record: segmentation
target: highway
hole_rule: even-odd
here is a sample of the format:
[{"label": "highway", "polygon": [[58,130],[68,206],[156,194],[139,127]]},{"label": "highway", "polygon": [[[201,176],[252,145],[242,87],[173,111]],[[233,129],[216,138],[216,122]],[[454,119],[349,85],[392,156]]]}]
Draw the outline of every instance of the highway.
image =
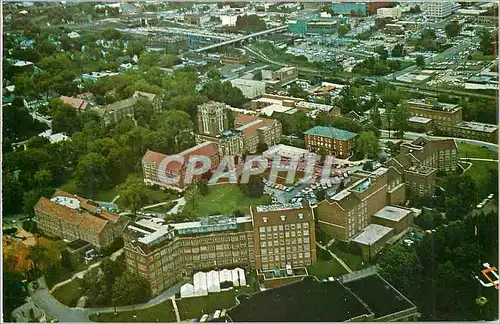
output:
[{"label": "highway", "polygon": [[231,44],[248,39],[266,34],[280,31],[285,30],[289,27],[287,26],[282,26],[274,28],[268,30],[262,31],[247,35],[242,36],[226,41],[216,44],[203,47],[197,49],[190,52],[194,52],[198,53],[211,49]]}]

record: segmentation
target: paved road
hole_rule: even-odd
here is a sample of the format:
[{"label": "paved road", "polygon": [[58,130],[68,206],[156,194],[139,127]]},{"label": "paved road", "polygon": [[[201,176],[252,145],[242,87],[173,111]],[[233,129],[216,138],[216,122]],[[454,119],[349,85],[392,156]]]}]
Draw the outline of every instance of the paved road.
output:
[{"label": "paved road", "polygon": [[167,212],[167,215],[172,214],[178,213],[186,203],[186,201],[184,197],[182,197],[175,200],[173,200],[177,202],[178,203]]},{"label": "paved road", "polygon": [[[107,313],[114,312],[114,307],[94,308],[72,308],[59,303],[48,290],[45,279],[43,277],[39,279],[40,288],[35,291],[29,287],[30,294],[33,301],[36,305],[44,310],[49,315],[56,318],[61,322],[90,322],[89,315],[96,313]],[[155,306],[167,300],[179,292],[182,282],[173,286],[158,296],[145,303],[135,305],[116,307],[116,310],[119,312],[144,309]]]},{"label": "paved road", "polygon": [[[498,144],[476,140],[470,139],[452,137],[434,136],[427,135],[423,133],[405,132],[403,140],[410,140],[415,139],[419,137],[423,137],[429,139],[454,139],[458,143],[463,143],[478,146],[484,147],[492,151],[498,151]],[[385,130],[381,130],[381,138],[385,139],[389,139],[388,135],[389,131]],[[399,140],[398,138],[393,140]]]},{"label": "paved road", "polygon": [[175,312],[176,320],[177,322],[181,322],[179,311],[175,300],[175,296],[173,296],[170,298]]},{"label": "paved road", "polygon": [[460,160],[471,161],[479,161],[494,162],[498,162],[498,160],[496,159],[491,159],[475,158],[460,158]]}]

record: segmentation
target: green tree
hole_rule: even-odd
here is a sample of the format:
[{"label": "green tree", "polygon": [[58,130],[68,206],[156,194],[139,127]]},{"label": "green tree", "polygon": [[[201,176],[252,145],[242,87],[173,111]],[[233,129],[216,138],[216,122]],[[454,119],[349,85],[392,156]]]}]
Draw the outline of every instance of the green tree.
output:
[{"label": "green tree", "polygon": [[374,126],[377,128],[381,128],[382,124],[382,121],[379,109],[377,104],[374,104],[370,110],[370,117]]},{"label": "green tree", "polygon": [[340,37],[342,37],[346,35],[351,29],[350,25],[348,24],[341,24],[338,29],[337,32]]},{"label": "green tree", "polygon": [[202,179],[196,183],[199,193],[203,196],[204,196],[208,195],[209,191],[208,185],[208,181],[206,179]]},{"label": "green tree", "polygon": [[367,157],[372,157],[376,156],[376,154],[380,149],[378,139],[374,133],[372,132],[363,132],[359,134],[356,144],[357,151],[364,155],[365,159]]},{"label": "green tree", "polygon": [[480,48],[484,55],[489,55],[493,54],[493,41],[492,34],[488,29],[484,28],[479,32],[480,40]]},{"label": "green tree", "polygon": [[447,36],[448,37],[452,38],[458,36],[460,33],[460,24],[457,22],[459,21],[453,21],[451,22],[445,26],[445,32]]},{"label": "green tree", "polygon": [[257,149],[256,153],[259,154],[260,154],[267,150],[268,149],[268,145],[264,142],[259,142],[257,145]]},{"label": "green tree", "polygon": [[149,190],[142,180],[138,177],[134,175],[128,175],[126,182],[119,186],[119,191],[120,199],[124,206],[131,209],[135,216],[138,209],[147,204],[149,200],[148,193]]},{"label": "green tree", "polygon": [[108,28],[104,30],[103,29],[102,35],[104,39],[109,40],[117,40],[121,39],[122,35],[121,32],[113,28]]},{"label": "green tree", "polygon": [[383,60],[387,59],[388,55],[388,50],[386,49],[384,45],[380,45],[375,48],[375,52],[379,54],[381,59]]},{"label": "green tree", "polygon": [[241,30],[248,32],[257,32],[265,30],[267,27],[265,21],[260,18],[259,16],[255,15],[243,15],[238,17],[235,25],[236,29]]},{"label": "green tree", "polygon": [[136,102],[134,106],[134,117],[138,124],[142,126],[147,125],[149,124],[154,113],[153,106],[153,104],[147,99],[143,97],[139,97]]},{"label": "green tree", "polygon": [[290,96],[298,98],[302,98],[306,99],[308,97],[308,93],[301,87],[297,84],[293,83],[295,84],[290,85],[287,91],[287,94]]},{"label": "green tree", "polygon": [[[11,312],[26,302],[26,298],[28,295],[27,290],[23,287],[22,280],[26,278],[24,278],[23,274],[4,271],[3,274],[3,297],[4,313],[6,316],[4,319],[9,322],[15,322],[11,317]],[[6,262],[6,260],[3,261]]]},{"label": "green tree", "polygon": [[149,284],[141,277],[135,274],[126,271],[119,277],[118,277],[113,285],[112,294],[116,301],[118,305],[130,305],[144,302],[148,301],[151,295]]},{"label": "green tree", "polygon": [[3,207],[3,211],[5,215],[16,214],[20,212],[22,207],[23,193],[23,189],[20,182],[10,173],[4,172],[2,177]]},{"label": "green tree", "polygon": [[405,55],[406,54],[404,48],[404,44],[402,43],[397,43],[393,48],[391,52],[391,56],[394,57],[401,57]]},{"label": "green tree", "polygon": [[394,111],[393,120],[393,128],[396,132],[396,135],[401,138],[404,136],[404,132],[408,130],[408,120],[409,116],[408,109],[406,102],[403,102],[397,106],[396,107]]},{"label": "green tree", "polygon": [[264,184],[260,176],[258,175],[251,175],[247,184],[240,184],[240,187],[246,195],[252,198],[257,198],[262,196],[264,188]]},{"label": "green tree", "polygon": [[451,175],[446,178],[446,182],[444,187],[446,194],[445,200],[444,202],[446,217],[451,220],[461,219],[466,216],[475,205],[477,201],[477,195],[476,184],[469,175],[466,174],[462,176],[456,175]]},{"label": "green tree", "polygon": [[417,55],[416,58],[416,65],[420,67],[424,67],[425,65],[425,60],[423,56],[421,55]]},{"label": "green tree", "polygon": [[96,153],[90,153],[80,158],[76,170],[76,182],[78,189],[92,198],[97,194],[98,190],[109,186],[109,178],[107,174],[107,164],[108,162],[106,158],[100,154]]},{"label": "green tree", "polygon": [[71,135],[79,129],[80,125],[75,109],[68,105],[63,103],[60,99],[55,99],[50,102],[49,106],[51,111],[52,123],[52,128],[54,133],[63,132],[69,135]]}]

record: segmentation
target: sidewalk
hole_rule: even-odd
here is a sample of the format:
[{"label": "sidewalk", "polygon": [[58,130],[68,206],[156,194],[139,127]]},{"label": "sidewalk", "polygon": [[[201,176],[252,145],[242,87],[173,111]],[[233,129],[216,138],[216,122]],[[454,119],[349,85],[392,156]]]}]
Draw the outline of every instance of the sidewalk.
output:
[{"label": "sidewalk", "polygon": [[323,250],[329,252],[330,255],[336,260],[350,273],[354,272],[353,271],[346,263],[335,254],[324,246],[322,245],[318,242],[316,242],[316,245]]}]

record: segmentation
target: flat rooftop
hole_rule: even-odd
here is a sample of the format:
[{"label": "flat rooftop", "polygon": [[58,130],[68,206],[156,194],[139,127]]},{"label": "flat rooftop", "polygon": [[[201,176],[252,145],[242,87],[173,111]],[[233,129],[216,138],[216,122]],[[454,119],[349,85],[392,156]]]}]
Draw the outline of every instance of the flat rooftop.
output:
[{"label": "flat rooftop", "polygon": [[415,123],[426,124],[432,121],[432,119],[431,118],[421,117],[414,116],[414,117],[409,118],[409,121]]},{"label": "flat rooftop", "polygon": [[266,212],[282,211],[287,210],[303,209],[303,205],[299,202],[300,203],[287,203],[283,204],[265,205],[259,205],[255,207],[257,212],[261,213]]},{"label": "flat rooftop", "polygon": [[307,156],[312,153],[305,149],[299,148],[292,146],[282,144],[278,144],[269,148],[264,152],[263,153],[264,156],[269,157],[276,156],[287,157],[287,158]]},{"label": "flat rooftop", "polygon": [[354,242],[365,245],[371,245],[378,241],[394,229],[388,227],[376,224],[369,224],[360,234],[351,240]]},{"label": "flat rooftop", "polygon": [[365,276],[366,277],[351,281],[344,284],[368,306],[370,310],[374,313],[376,318],[378,318],[398,312],[410,309],[417,307],[403,295],[378,275]]},{"label": "flat rooftop", "polygon": [[426,100],[422,99],[411,99],[407,101],[407,103],[412,105],[413,108],[427,109],[434,110],[449,112],[455,112],[461,109],[462,108],[455,104],[444,103],[440,102],[426,102]]},{"label": "flat rooftop", "polygon": [[399,221],[401,220],[412,212],[411,210],[406,209],[394,206],[385,206],[385,207],[375,213],[374,216],[380,218],[389,220],[394,221]]},{"label": "flat rooftop", "polygon": [[475,122],[470,122],[464,121],[455,125],[455,127],[465,129],[483,132],[492,133],[498,129],[498,126],[494,125],[481,123]]},{"label": "flat rooftop", "polygon": [[247,299],[241,300],[241,303],[232,308],[227,312],[234,322],[339,322],[346,321],[358,316],[371,313],[356,296],[343,286],[337,281],[320,282],[311,277],[307,277],[302,280],[291,284],[271,289],[253,294]]}]

